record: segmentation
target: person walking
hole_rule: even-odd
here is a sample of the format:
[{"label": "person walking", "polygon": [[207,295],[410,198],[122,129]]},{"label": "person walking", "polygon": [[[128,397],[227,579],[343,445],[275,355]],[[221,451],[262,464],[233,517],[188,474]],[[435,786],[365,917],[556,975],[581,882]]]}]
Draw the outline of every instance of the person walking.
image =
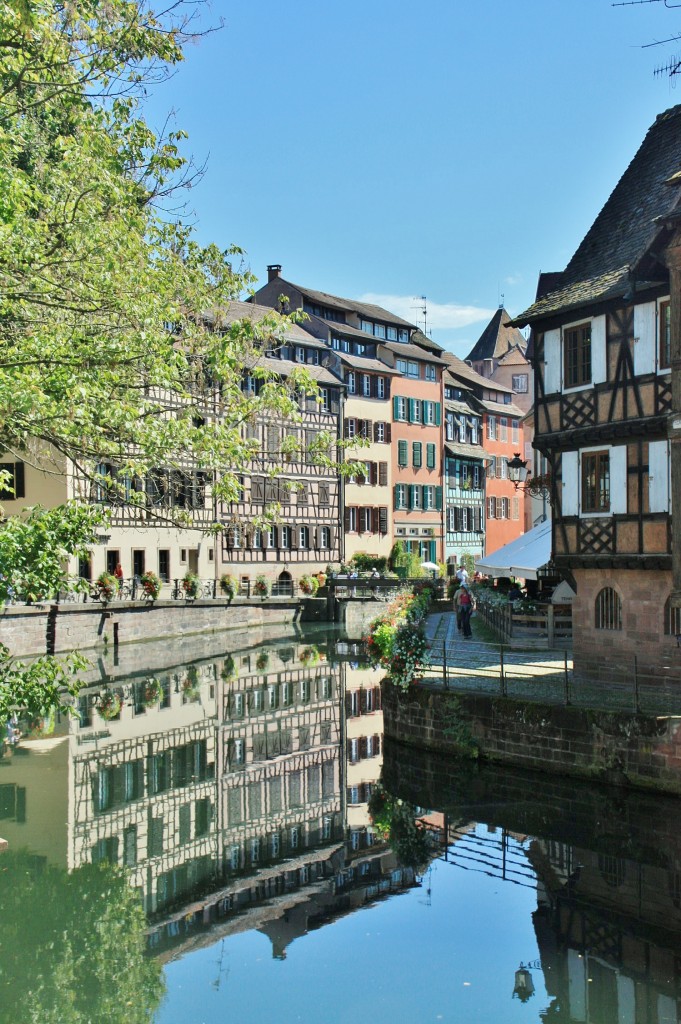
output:
[{"label": "person walking", "polygon": [[461,628],[464,639],[472,639],[472,631],[470,621],[472,612],[474,607],[472,595],[467,585],[463,584],[458,593],[458,606],[460,610]]}]

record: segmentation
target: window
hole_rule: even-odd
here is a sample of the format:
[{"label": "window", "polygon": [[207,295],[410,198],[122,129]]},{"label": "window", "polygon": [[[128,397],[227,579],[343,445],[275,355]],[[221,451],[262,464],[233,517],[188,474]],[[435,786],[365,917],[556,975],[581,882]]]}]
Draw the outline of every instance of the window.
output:
[{"label": "window", "polygon": [[354,371],[349,371],[347,374],[346,381],[348,393],[352,395],[356,394],[356,375]]},{"label": "window", "polygon": [[417,399],[411,399],[411,414],[410,418],[412,423],[422,423],[422,401]]},{"label": "window", "polygon": [[436,408],[435,410],[436,403],[428,401],[423,401],[423,422],[428,425],[436,425]]},{"label": "window", "polygon": [[511,423],[511,438],[512,444],[517,445],[519,440],[519,421],[512,418]]},{"label": "window", "polygon": [[517,496],[512,498],[512,518],[515,522],[519,520],[519,499]]},{"label": "window", "polygon": [[405,440],[398,440],[398,467],[404,467],[408,466],[408,442]]},{"label": "window", "polygon": [[279,546],[283,549],[288,549],[291,545],[291,527],[283,524],[279,529]]},{"label": "window", "polygon": [[360,320],[360,329],[365,333],[373,335],[373,323],[365,320]]},{"label": "window", "polygon": [[371,377],[366,374],[362,374],[362,393],[364,397],[371,397]]},{"label": "window", "polygon": [[499,438],[501,442],[508,442],[508,422],[507,417],[500,417],[499,424]]},{"label": "window", "polygon": [[659,368],[663,369],[671,367],[671,323],[670,314],[671,310],[669,301],[660,302],[659,309],[658,329],[659,331],[659,346],[658,350],[659,364]]},{"label": "window", "polygon": [[412,462],[414,468],[420,468],[422,465],[422,443],[415,441],[412,444]]},{"label": "window", "polygon": [[664,613],[664,634],[676,636],[681,635],[681,608],[677,608],[671,607],[670,598],[668,598],[665,604]]},{"label": "window", "polygon": [[466,443],[466,420],[465,416],[460,416],[458,423],[458,438],[461,443]]},{"label": "window", "polygon": [[399,329],[399,342],[408,342],[409,336],[408,330],[404,329]]},{"label": "window", "polygon": [[609,452],[605,451],[582,453],[582,511],[586,513],[597,513],[608,512],[610,508],[610,483]]},{"label": "window", "polygon": [[357,428],[357,424],[355,418],[349,418],[346,422],[346,436],[351,439],[356,435]]},{"label": "window", "polygon": [[376,397],[383,400],[386,396],[386,382],[384,377],[380,376],[376,378]]},{"label": "window", "polygon": [[454,420],[453,416],[449,412],[446,416],[445,429],[445,434],[446,440],[450,442],[454,440]]},{"label": "window", "polygon": [[320,390],[321,407],[322,411],[327,413],[331,411],[330,402],[330,398],[328,388],[321,387]]},{"label": "window", "polygon": [[397,329],[394,327],[387,327],[386,334],[387,340],[393,341],[397,341]]},{"label": "window", "polygon": [[426,458],[426,462],[427,468],[432,469],[436,469],[436,445],[433,443],[428,443],[426,447],[427,449]]},{"label": "window", "polygon": [[431,485],[427,485],[423,487],[423,504],[424,510],[433,509],[435,506],[435,488]]},{"label": "window", "polygon": [[496,499],[493,497],[489,497],[487,501],[487,519],[496,519]]},{"label": "window", "polygon": [[395,487],[395,509],[406,509],[407,505],[407,496],[406,485],[402,484],[397,484]]},{"label": "window", "polygon": [[375,438],[374,436],[375,441],[381,443],[385,443],[386,437],[385,423],[381,422],[376,422],[374,432]]},{"label": "window", "polygon": [[25,467],[22,461],[0,464],[0,469],[8,474],[8,478],[7,482],[4,486],[0,486],[0,500],[12,500],[25,497]]},{"label": "window", "polygon": [[478,444],[478,437],[479,425],[477,419],[471,419],[471,434],[470,443],[476,445]]},{"label": "window", "polygon": [[319,540],[319,544],[320,548],[327,549],[331,547],[331,531],[329,527],[321,527],[320,531]]},{"label": "window", "polygon": [[348,532],[357,532],[358,523],[357,512],[357,507],[351,506],[346,508],[346,525],[345,527]]},{"label": "window", "polygon": [[528,375],[525,374],[512,375],[512,390],[517,393],[527,393],[528,389]]},{"label": "window", "polygon": [[496,440],[496,419],[494,416],[490,415],[487,420],[487,435],[489,440]]},{"label": "window", "polygon": [[394,415],[396,420],[402,421],[406,421],[407,417],[407,400],[403,397],[395,397],[394,404]]},{"label": "window", "polygon": [[411,509],[418,510],[422,508],[422,491],[420,486],[416,485],[410,485],[410,505]]},{"label": "window", "polygon": [[563,338],[564,346],[564,387],[574,387],[583,385],[591,381],[591,323],[586,323],[565,330]]},{"label": "window", "polygon": [[305,347],[297,346],[296,349],[296,361],[303,363],[307,362],[306,361],[306,351]]},{"label": "window", "polygon": [[432,382],[436,381],[436,371],[434,366],[428,364],[425,367],[425,380]]},{"label": "window", "polygon": [[304,549],[308,549],[310,545],[309,540],[309,526],[299,526],[299,548]]},{"label": "window", "polygon": [[622,608],[620,596],[613,588],[605,587],[597,594],[595,605],[595,625],[596,629],[622,630]]},{"label": "window", "polygon": [[418,363],[409,360],[401,359],[397,359],[396,364],[396,370],[402,375],[414,379],[420,379],[419,367]]},{"label": "window", "polygon": [[160,579],[164,582],[169,582],[170,578],[170,551],[166,549],[162,549],[158,551],[158,572]]}]

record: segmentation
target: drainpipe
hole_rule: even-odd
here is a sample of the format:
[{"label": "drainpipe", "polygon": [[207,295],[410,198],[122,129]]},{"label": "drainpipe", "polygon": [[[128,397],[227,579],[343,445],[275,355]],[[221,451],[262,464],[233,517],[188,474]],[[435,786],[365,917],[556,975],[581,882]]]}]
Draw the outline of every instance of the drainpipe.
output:
[{"label": "drainpipe", "polygon": [[670,451],[672,558],[672,592],[670,600],[671,607],[677,608],[681,607],[681,227],[677,221],[674,225],[674,231],[665,252],[665,262],[669,270],[670,286],[670,311],[672,406],[667,422],[667,435],[670,442]]}]

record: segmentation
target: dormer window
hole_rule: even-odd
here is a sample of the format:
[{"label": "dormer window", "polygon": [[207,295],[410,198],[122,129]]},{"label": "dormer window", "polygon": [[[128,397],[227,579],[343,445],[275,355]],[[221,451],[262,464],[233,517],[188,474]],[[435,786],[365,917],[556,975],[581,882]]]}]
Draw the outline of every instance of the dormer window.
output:
[{"label": "dormer window", "polygon": [[301,346],[297,346],[295,352],[296,350],[296,362],[306,363],[306,349]]},{"label": "dormer window", "polygon": [[409,335],[407,330],[401,329],[399,331],[399,341],[406,343],[409,339]]},{"label": "dormer window", "polygon": [[365,320],[360,320],[360,327],[361,331],[367,334],[373,335],[374,331],[373,323]]},{"label": "dormer window", "polygon": [[386,330],[385,326],[377,323],[374,327],[374,336],[384,340],[386,336]]},{"label": "dormer window", "polygon": [[392,341],[397,341],[398,335],[397,329],[394,327],[386,327],[386,334],[387,340]]}]

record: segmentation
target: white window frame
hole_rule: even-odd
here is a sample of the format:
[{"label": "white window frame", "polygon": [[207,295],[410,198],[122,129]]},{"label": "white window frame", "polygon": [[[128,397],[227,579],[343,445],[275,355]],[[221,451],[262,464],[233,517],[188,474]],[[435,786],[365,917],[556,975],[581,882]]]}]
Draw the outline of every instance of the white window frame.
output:
[{"label": "white window frame", "polygon": [[487,434],[488,440],[496,440],[497,433],[496,428],[496,417],[493,415],[488,415],[487,420]]},{"label": "white window frame", "polygon": [[386,394],[386,384],[385,377],[379,376],[376,379],[376,396],[380,399],[384,399]]}]

